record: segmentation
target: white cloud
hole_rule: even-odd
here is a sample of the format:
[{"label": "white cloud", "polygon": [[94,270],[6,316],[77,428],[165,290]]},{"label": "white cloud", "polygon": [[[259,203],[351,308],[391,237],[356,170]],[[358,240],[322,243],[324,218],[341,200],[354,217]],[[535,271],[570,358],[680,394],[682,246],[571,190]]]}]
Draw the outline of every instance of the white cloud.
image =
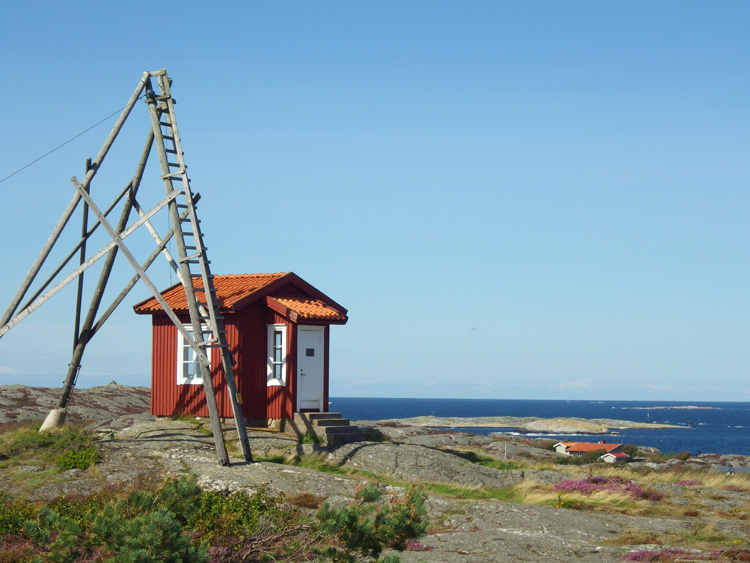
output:
[{"label": "white cloud", "polygon": [[640,388],[652,391],[667,391],[672,392],[678,390],[674,386],[668,385],[662,385],[644,384],[639,386]]},{"label": "white cloud", "polygon": [[10,367],[3,366],[0,366],[0,375],[16,375],[20,373],[15,369]]},{"label": "white cloud", "polygon": [[566,381],[559,385],[559,389],[586,389],[591,387],[592,383],[592,379],[580,379],[578,380],[570,381]]}]

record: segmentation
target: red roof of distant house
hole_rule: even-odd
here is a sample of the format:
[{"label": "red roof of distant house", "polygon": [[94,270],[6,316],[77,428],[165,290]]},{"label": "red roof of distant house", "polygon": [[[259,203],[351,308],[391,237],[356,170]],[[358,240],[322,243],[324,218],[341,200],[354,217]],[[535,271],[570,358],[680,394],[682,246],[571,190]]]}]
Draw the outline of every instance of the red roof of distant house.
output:
[{"label": "red roof of distant house", "polygon": [[622,444],[609,444],[601,442],[597,443],[581,442],[561,442],[565,447],[567,452],[576,453],[587,453],[599,450],[604,450],[609,452],[622,446]]},{"label": "red roof of distant house", "polygon": [[[221,310],[234,311],[252,302],[265,297],[269,306],[283,313],[305,320],[314,320],[340,324],[348,322],[347,310],[297,276],[293,273],[217,275],[212,278]],[[168,305],[175,311],[187,311],[187,300],[183,286],[179,283],[160,293]],[[139,314],[151,314],[161,312],[162,308],[156,299],[152,297],[134,306],[135,312]],[[203,279],[196,275],[193,279],[195,288],[203,288]],[[297,291],[287,291],[290,284],[296,287]]]},{"label": "red roof of distant house", "polygon": [[621,452],[609,452],[603,455],[608,455],[612,456],[616,458],[626,458],[630,457],[626,454]]}]

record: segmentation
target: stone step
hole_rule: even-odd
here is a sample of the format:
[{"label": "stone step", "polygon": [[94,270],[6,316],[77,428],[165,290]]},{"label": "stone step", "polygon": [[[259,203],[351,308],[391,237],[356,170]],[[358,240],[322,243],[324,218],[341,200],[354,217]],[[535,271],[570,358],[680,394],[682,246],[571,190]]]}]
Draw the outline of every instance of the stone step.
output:
[{"label": "stone step", "polygon": [[330,445],[337,445],[365,440],[365,435],[358,427],[352,426],[349,419],[342,418],[340,413],[318,412],[306,412],[302,413],[295,413],[294,418],[295,427],[298,435],[305,433],[313,434],[323,443]]},{"label": "stone step", "polygon": [[343,431],[329,432],[332,430],[339,430],[339,428],[333,427],[328,427],[326,433],[326,437],[325,441],[328,446],[334,446],[349,443],[365,441],[365,435],[358,427],[348,427],[347,431]]},{"label": "stone step", "polygon": [[355,426],[347,425],[345,426],[329,426],[321,427],[320,430],[322,433],[331,434],[340,434],[348,432],[361,432],[359,428]]},{"label": "stone step", "polygon": [[329,419],[341,419],[341,413],[329,412],[307,412],[305,413],[297,413],[306,417],[312,421],[316,420]]},{"label": "stone step", "polygon": [[338,419],[316,419],[312,421],[314,427],[350,427],[350,419],[336,418]]}]

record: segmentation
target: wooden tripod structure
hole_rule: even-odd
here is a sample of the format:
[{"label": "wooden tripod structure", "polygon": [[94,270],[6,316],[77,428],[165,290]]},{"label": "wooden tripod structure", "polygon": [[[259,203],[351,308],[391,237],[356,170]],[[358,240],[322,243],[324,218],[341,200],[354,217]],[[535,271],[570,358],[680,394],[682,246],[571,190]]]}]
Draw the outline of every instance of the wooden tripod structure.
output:
[{"label": "wooden tripod structure", "polygon": [[[223,322],[196,210],[200,195],[191,191],[175,116],[170,79],[163,70],[145,72],[95,159],[87,161],[84,179],[70,178],[76,190],[74,195],[8,307],[0,319],[0,338],[19,322],[72,281],[78,281],[73,352],[59,402],[47,418],[42,429],[62,424],[80,369],[86,346],[137,282],[142,280],[193,350],[195,359],[200,367],[216,450],[221,465],[226,466],[229,462],[211,376],[211,366],[207,351],[211,348],[219,349],[233,410],[238,437],[245,461],[253,462],[233,370],[234,361],[228,346]],[[151,124],[143,151],[134,176],[110,205],[102,211],[91,195],[92,181],[137,101],[143,97],[149,110]],[[191,326],[187,328],[165,301],[145,272],[161,253],[165,256],[185,290]],[[21,307],[22,301],[81,200],[84,200],[81,239],[65,259]],[[166,196],[147,212],[141,208],[136,198],[149,156],[155,145]],[[113,266],[118,253],[122,253],[136,273],[103,314],[96,319]],[[125,239],[141,226],[147,227],[157,245],[144,263],[140,263],[126,246]],[[86,315],[82,318],[84,271],[103,257],[104,263]],[[87,258],[87,241],[100,225],[112,240]],[[162,237],[154,227],[151,218],[166,206],[172,227]],[[50,288],[77,253],[79,265]],[[123,204],[116,224],[110,223],[108,216],[118,204]],[[177,255],[173,257],[166,246],[173,239]],[[134,209],[138,217],[132,224],[127,225]],[[97,220],[89,227],[89,214]],[[194,283],[199,277],[203,286]]]}]

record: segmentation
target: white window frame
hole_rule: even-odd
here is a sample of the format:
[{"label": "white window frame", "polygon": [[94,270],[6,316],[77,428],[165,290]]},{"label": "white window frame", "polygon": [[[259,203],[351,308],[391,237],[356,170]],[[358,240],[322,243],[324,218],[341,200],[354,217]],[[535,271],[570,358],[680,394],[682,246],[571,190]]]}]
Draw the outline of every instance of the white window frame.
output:
[{"label": "white window frame", "polygon": [[[267,327],[267,386],[286,386],[287,374],[287,330],[288,328],[286,324],[269,324]],[[280,359],[276,359],[276,349],[274,336],[278,331],[281,335],[280,352]]]},{"label": "white window frame", "polygon": [[[177,361],[176,376],[178,385],[202,385],[203,381],[200,363],[193,349],[183,335],[181,331],[177,330]],[[210,331],[206,325],[201,326],[204,341],[210,337]],[[185,329],[192,337],[193,333],[192,324],[183,324]],[[193,375],[187,373],[189,364],[193,364]],[[188,358],[184,357],[187,350]]]}]

